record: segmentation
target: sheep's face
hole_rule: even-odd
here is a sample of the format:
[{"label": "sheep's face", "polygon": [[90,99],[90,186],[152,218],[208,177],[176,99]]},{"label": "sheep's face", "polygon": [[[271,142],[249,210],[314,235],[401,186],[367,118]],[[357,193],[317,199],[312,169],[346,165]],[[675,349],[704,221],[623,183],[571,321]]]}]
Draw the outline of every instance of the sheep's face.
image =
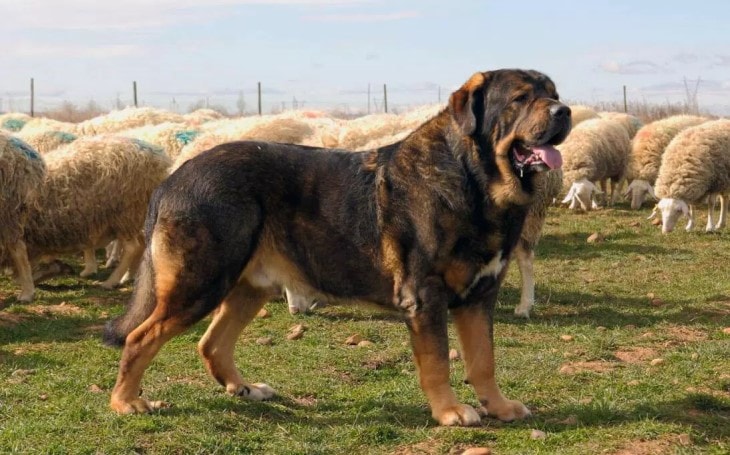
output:
[{"label": "sheep's face", "polygon": [[688,205],[683,201],[679,199],[665,198],[659,201],[656,208],[661,212],[662,218],[662,233],[670,233],[674,228],[681,215],[688,216]]},{"label": "sheep's face", "polygon": [[476,74],[450,97],[449,109],[454,119],[465,134],[476,140],[484,152],[490,147],[494,153],[494,159],[507,159],[516,174],[522,176],[526,173],[557,169],[562,166],[562,158],[559,151],[554,147],[566,138],[571,128],[571,109],[560,102],[554,83],[545,75],[536,71],[510,70],[498,70]]},{"label": "sheep's face", "polygon": [[644,180],[636,179],[629,185],[624,195],[631,199],[631,209],[637,210],[641,208],[642,204],[646,201],[648,197],[655,198],[653,189],[649,183]]},{"label": "sheep's face", "polygon": [[576,209],[580,206],[581,209],[585,211],[590,211],[593,207],[593,195],[603,193],[593,183],[585,179],[581,179],[573,183],[568,193],[562,202],[563,203],[569,203],[569,209]]}]

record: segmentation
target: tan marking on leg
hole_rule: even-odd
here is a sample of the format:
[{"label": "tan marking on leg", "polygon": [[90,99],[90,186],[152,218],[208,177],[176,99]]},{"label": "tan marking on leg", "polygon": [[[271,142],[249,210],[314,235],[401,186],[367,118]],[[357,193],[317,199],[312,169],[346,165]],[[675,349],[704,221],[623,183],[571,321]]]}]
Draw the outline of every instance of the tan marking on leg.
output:
[{"label": "tan marking on leg", "polygon": [[261,391],[261,385],[246,384],[235,365],[234,358],[235,344],[246,325],[251,321],[266,302],[268,294],[253,288],[245,282],[236,286],[226,297],[215,313],[212,321],[198,345],[199,352],[209,373],[232,395],[240,395],[254,399],[265,399],[273,395],[273,389],[269,395]]},{"label": "tan marking on leg", "polygon": [[495,369],[492,327],[484,308],[475,305],[466,307],[457,308],[452,312],[463,354],[466,371],[466,379],[474,388],[479,400],[489,415],[495,416],[500,420],[509,421],[525,417],[531,413],[521,402],[506,399],[502,394],[495,380]]},{"label": "tan marking on leg", "polygon": [[155,276],[156,307],[150,316],[127,336],[120,363],[117,381],[111,395],[110,405],[117,413],[125,414],[149,412],[162,403],[148,401],[140,397],[140,384],[144,371],[165,342],[186,329],[189,323],[168,315],[169,311],[169,297],[176,286],[176,278],[179,274],[181,261],[166,248],[164,242],[157,230],[153,235],[151,252]]},{"label": "tan marking on leg", "polygon": [[23,240],[19,240],[15,243],[14,248],[9,249],[9,253],[13,262],[17,276],[16,279],[21,287],[21,293],[18,298],[20,301],[27,302],[32,300],[35,291],[31,266],[28,257],[26,245]]},{"label": "tan marking on leg", "polygon": [[446,340],[439,340],[436,335],[412,322],[411,330],[411,338],[415,362],[421,387],[428,399],[432,412],[432,417],[442,425],[476,425],[480,423],[481,419],[474,409],[470,406],[459,403],[449,383],[448,345]]}]

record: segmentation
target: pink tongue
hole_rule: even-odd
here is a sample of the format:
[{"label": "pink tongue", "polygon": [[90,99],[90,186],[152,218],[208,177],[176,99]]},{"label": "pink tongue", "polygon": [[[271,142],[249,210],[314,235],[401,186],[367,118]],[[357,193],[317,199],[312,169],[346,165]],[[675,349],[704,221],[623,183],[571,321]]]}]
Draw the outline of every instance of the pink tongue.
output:
[{"label": "pink tongue", "polygon": [[554,147],[550,145],[544,145],[540,146],[532,146],[532,152],[538,157],[551,169],[559,169],[562,165],[562,157],[559,151]]}]

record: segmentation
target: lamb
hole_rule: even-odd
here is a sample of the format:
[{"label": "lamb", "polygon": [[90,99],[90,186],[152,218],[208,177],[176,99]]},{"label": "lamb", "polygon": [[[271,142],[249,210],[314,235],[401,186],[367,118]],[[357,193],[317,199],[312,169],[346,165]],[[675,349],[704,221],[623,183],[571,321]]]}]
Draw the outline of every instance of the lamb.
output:
[{"label": "lamb", "polygon": [[36,204],[29,209],[24,238],[31,264],[44,257],[83,251],[85,266],[80,276],[89,276],[97,271],[95,249],[114,239],[122,240],[124,253],[119,265],[102,285],[105,289],[114,287],[132,274],[142,254],[141,234],[148,204],[154,189],[166,178],[171,161],[161,149],[138,140],[111,136],[100,136],[79,139],[44,156],[48,172],[41,186]]},{"label": "lamb", "polygon": [[655,198],[653,187],[657,177],[662,156],[667,146],[674,137],[684,129],[706,122],[708,119],[704,117],[687,115],[676,115],[652,122],[642,127],[632,141],[632,151],[629,165],[628,178],[630,182],[624,196],[631,197],[631,209],[639,210],[647,197]]},{"label": "lamb", "polygon": [[0,224],[0,265],[10,265],[14,266],[16,278],[22,288],[18,300],[27,302],[32,300],[34,292],[31,266],[28,257],[26,244],[23,238],[29,209],[35,205],[42,182],[46,173],[46,167],[40,155],[26,143],[15,137],[0,132],[0,188],[2,188],[2,198],[0,198],[0,211],[3,215],[3,220]]},{"label": "lamb", "polygon": [[85,136],[112,133],[147,125],[154,125],[166,122],[181,123],[185,120],[182,115],[148,107],[141,108],[128,108],[108,113],[77,124],[74,134]]},{"label": "lamb", "polygon": [[[692,206],[708,198],[710,203],[706,231],[713,231],[724,227],[726,219],[726,208],[723,196],[730,192],[730,119],[720,119],[706,122],[686,129],[677,134],[667,147],[662,157],[655,188],[656,195],[660,200],[653,212],[651,218],[662,212],[662,233],[670,233],[681,215],[686,215],[690,219],[685,230],[691,230],[694,225]],[[714,200],[720,196],[721,212],[716,225],[713,219],[713,211]]]},{"label": "lamb", "polygon": [[563,184],[563,172],[559,168],[542,173],[535,177],[535,194],[523,227],[520,240],[515,251],[515,255],[518,265],[522,282],[520,303],[515,307],[514,314],[521,317],[529,318],[530,312],[534,304],[535,296],[535,284],[533,266],[535,256],[534,251],[541,237],[547,214],[547,209],[562,190]]},{"label": "lamb", "polygon": [[59,131],[42,131],[32,130],[29,132],[24,129],[15,136],[23,140],[41,154],[43,155],[61,146],[72,142],[77,139],[76,135],[70,133]]},{"label": "lamb", "polygon": [[570,203],[571,210],[579,207],[587,211],[596,207],[592,195],[603,193],[596,186],[594,182],[600,182],[606,192],[606,181],[610,179],[611,193],[609,203],[614,203],[618,193],[618,188],[625,177],[630,151],[630,140],[627,130],[620,122],[610,119],[597,118],[585,121],[573,129],[567,139],[558,147],[563,156],[563,166],[564,178],[570,189],[562,203]]},{"label": "lamb", "polygon": [[139,127],[119,132],[117,135],[127,137],[138,139],[162,148],[173,161],[181,152],[184,146],[188,145],[200,134],[200,130],[195,127],[190,127],[183,123],[164,122],[160,124]]}]

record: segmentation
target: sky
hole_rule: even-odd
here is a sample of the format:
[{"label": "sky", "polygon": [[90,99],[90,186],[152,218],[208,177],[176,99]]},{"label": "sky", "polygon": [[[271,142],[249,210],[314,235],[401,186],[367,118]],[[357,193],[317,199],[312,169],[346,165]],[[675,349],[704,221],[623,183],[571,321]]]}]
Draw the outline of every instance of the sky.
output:
[{"label": "sky", "polygon": [[624,84],[629,100],[665,104],[685,101],[687,87],[696,91],[701,109],[730,116],[730,1],[616,0],[491,1],[487,0],[0,0],[5,45],[0,56],[0,111],[27,110],[30,78],[34,79],[38,110],[55,107],[65,100],[81,105],[93,100],[105,108],[132,103],[132,80],[137,82],[140,104],[184,111],[197,102],[226,106],[233,113],[242,97],[246,112],[256,110],[257,83],[261,81],[264,110],[293,107],[362,111],[368,108],[368,85],[372,111],[383,109],[383,84],[387,84],[389,107],[395,109],[447,100],[449,94],[477,71],[509,67],[537,69],[551,76],[564,100],[592,103],[622,100]]}]

